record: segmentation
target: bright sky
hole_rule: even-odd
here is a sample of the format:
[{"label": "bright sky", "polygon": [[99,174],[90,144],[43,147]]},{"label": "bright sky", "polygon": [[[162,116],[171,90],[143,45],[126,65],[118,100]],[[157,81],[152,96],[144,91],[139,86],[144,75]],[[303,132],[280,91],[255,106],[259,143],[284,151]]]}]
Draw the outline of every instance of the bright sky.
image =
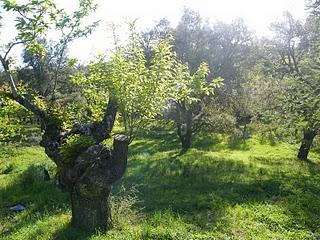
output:
[{"label": "bright sky", "polygon": [[[100,25],[92,35],[86,39],[77,40],[70,48],[70,55],[84,61],[92,58],[99,53],[105,52],[111,45],[111,35],[107,28],[108,23],[112,22],[124,26],[127,21],[138,19],[138,26],[143,29],[152,28],[156,22],[165,17],[170,21],[172,26],[176,26],[182,14],[184,7],[190,8],[199,12],[203,19],[211,21],[219,20],[229,22],[238,17],[243,18],[247,26],[259,36],[268,35],[268,30],[270,23],[281,19],[283,12],[288,10],[296,18],[305,19],[305,0],[163,0],[159,1],[151,0],[95,0],[99,7],[97,11],[92,18],[101,20]],[[9,38],[13,33],[9,23],[13,19],[9,16],[5,15],[3,21],[5,25],[1,32],[1,38]],[[72,10],[76,4],[77,0],[57,0],[58,4]]]}]

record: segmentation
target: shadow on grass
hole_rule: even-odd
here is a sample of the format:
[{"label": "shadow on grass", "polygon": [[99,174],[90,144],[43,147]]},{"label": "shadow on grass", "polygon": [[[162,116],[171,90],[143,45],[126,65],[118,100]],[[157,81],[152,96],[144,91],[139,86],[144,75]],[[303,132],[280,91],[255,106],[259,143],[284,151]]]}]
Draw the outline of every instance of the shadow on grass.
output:
[{"label": "shadow on grass", "polygon": [[[14,181],[12,181],[10,185],[0,189],[0,206],[1,210],[0,214],[0,218],[9,220],[0,232],[0,236],[8,236],[16,232],[25,227],[31,226],[44,216],[57,214],[68,209],[67,202],[68,204],[68,195],[59,191],[56,189],[52,180],[46,181],[38,176],[34,176],[31,174],[35,174],[35,169],[34,165],[32,165],[22,172],[17,172]],[[13,213],[7,208],[16,204],[22,204],[26,206],[25,210],[19,213]],[[29,239],[36,239],[36,235],[34,238],[30,237]],[[14,221],[10,221],[9,219],[15,219]]]},{"label": "shadow on grass", "polygon": [[[177,135],[171,132],[160,133],[150,132],[149,134],[142,136],[132,143],[129,148],[131,155],[147,153],[152,155],[153,154],[165,151],[177,151],[176,155],[184,155],[189,150],[182,152],[181,149],[181,144],[178,139]],[[201,135],[196,134],[193,138],[192,148],[195,148],[201,151],[209,151],[218,152],[226,150],[239,150],[246,151],[250,149],[250,148],[246,141],[240,139],[228,138],[224,138],[218,135],[205,135],[207,134]]]},{"label": "shadow on grass", "polygon": [[[287,210],[286,214],[299,226],[314,231],[320,227],[319,217],[320,213],[320,174],[316,175],[320,165],[309,163],[308,165],[311,176],[301,176],[297,173],[291,173],[289,168],[280,173],[273,170],[275,161],[279,166],[276,168],[281,169],[281,159],[257,159],[264,162],[265,169],[252,164],[246,164],[241,161],[225,158],[217,158],[207,155],[205,151],[188,152],[182,156],[177,156],[177,151],[170,151],[164,156],[155,160],[149,159],[135,159],[134,154],[129,161],[128,173],[123,182],[129,186],[133,184],[139,186],[141,205],[146,213],[170,210],[177,214],[185,216],[193,212],[204,212],[211,210],[215,219],[221,218],[226,207],[244,204],[263,204],[280,205]],[[192,218],[189,223],[203,227]],[[202,145],[202,149],[207,149],[210,145]],[[150,152],[158,152],[154,149],[149,149]],[[312,198],[314,203],[308,205]],[[284,162],[283,166],[290,163]],[[135,147],[142,147],[137,144]],[[300,164],[298,161],[293,164]],[[154,141],[153,145],[158,144]],[[197,143],[201,146],[201,142]]]},{"label": "shadow on grass", "polygon": [[[147,211],[153,211],[159,209],[171,208],[173,210],[179,212],[184,212],[193,210],[210,209],[214,204],[214,198],[223,198],[226,204],[231,204],[247,202],[262,201],[266,200],[271,197],[286,194],[280,191],[280,181],[276,179],[248,179],[241,182],[241,176],[250,174],[248,167],[242,163],[236,162],[229,159],[214,159],[210,158],[211,162],[206,160],[202,163],[198,161],[193,163],[189,161],[185,162],[177,158],[170,158],[147,162],[143,164],[128,176],[125,181],[129,183],[134,183],[141,186],[139,189],[144,206]],[[202,156],[202,160],[206,157]]]},{"label": "shadow on grass", "polygon": [[[132,155],[140,153],[146,153],[153,154],[164,151],[177,151],[177,156],[185,154],[189,150],[183,151],[181,149],[181,144],[176,133],[171,131],[151,131],[147,134],[139,135],[137,141],[133,142],[130,146],[130,151]],[[191,147],[197,149],[201,151],[207,151],[220,152],[226,150],[237,150],[246,151],[251,150],[246,138],[246,140],[240,138],[228,137],[217,134],[197,133],[199,134],[194,134]]]},{"label": "shadow on grass", "polygon": [[227,137],[222,137],[221,135],[213,134],[201,134],[203,135],[198,135],[194,137],[193,146],[199,150],[205,151],[209,151],[218,152],[225,150],[239,150],[246,151],[250,149],[250,148],[246,140],[241,139],[237,138]]},{"label": "shadow on grass", "polygon": [[72,223],[69,223],[54,233],[54,238],[52,239],[59,240],[85,240],[90,239],[90,238],[93,234],[94,233],[89,233],[75,228],[70,224]]}]

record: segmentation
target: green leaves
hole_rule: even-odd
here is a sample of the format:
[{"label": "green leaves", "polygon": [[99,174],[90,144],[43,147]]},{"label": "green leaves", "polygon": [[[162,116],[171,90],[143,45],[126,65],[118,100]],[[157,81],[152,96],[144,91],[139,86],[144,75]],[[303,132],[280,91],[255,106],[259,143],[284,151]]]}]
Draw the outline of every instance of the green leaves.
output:
[{"label": "green leaves", "polygon": [[29,51],[31,51],[37,55],[44,55],[44,48],[38,43],[37,39],[45,38],[49,30],[53,30],[60,34],[60,42],[64,47],[69,42],[79,37],[86,36],[91,33],[93,29],[97,26],[97,22],[87,24],[83,24],[83,19],[96,9],[96,6],[92,0],[81,0],[79,3],[79,8],[71,14],[69,14],[64,10],[58,8],[53,0],[37,0],[27,1],[27,3],[22,3],[12,0],[3,0],[3,7],[6,11],[10,11],[17,14],[15,27],[16,27],[18,33],[14,41],[14,42],[25,43]]},{"label": "green leaves", "polygon": [[45,33],[49,28],[50,23],[50,19],[46,19],[46,15],[50,14],[55,15],[56,7],[53,1],[47,0],[33,0],[26,4],[17,3],[16,1],[8,0],[4,0],[3,8],[8,11],[16,12],[18,15],[16,18],[16,28],[18,32],[17,40],[24,41],[30,41],[34,40],[37,36]]},{"label": "green leaves", "polygon": [[18,119],[29,115],[28,111],[22,107],[17,103],[9,98],[8,95],[8,91],[7,86],[4,85],[0,87],[0,140],[3,140],[18,134],[20,134],[21,129],[22,125]]},{"label": "green leaves", "polygon": [[194,103],[201,102],[204,96],[214,95],[213,94],[214,89],[222,86],[223,78],[218,78],[207,82],[206,78],[209,73],[209,68],[206,63],[202,63],[198,68],[196,72],[191,76],[187,65],[179,64],[177,73],[176,92],[174,97],[177,101],[187,103],[185,104],[191,105]]},{"label": "green leaves", "polygon": [[26,50],[33,54],[34,56],[39,57],[41,58],[45,56],[46,52],[46,50],[45,46],[41,43],[35,40],[33,41],[32,41],[26,44]]},{"label": "green leaves", "polygon": [[174,99],[178,101],[182,101],[190,105],[198,103],[206,96],[212,95],[214,89],[222,85],[222,79],[216,79],[210,82],[205,81],[210,71],[208,65],[204,63],[200,65],[197,71],[191,76],[187,65],[178,62],[176,55],[171,46],[172,36],[165,39],[153,41],[151,44],[152,56],[147,62],[142,44],[142,38],[135,30],[133,23],[130,27],[131,33],[127,44],[123,46],[116,45],[116,50],[111,57],[109,61],[102,59],[95,63],[90,65],[89,73],[78,74],[73,76],[73,83],[82,88],[82,92],[86,99],[88,105],[94,114],[103,114],[106,102],[110,95],[117,99],[120,119],[128,136],[132,137],[136,131],[145,128],[150,122],[163,113],[169,99]]},{"label": "green leaves", "polygon": [[[117,46],[116,51],[111,55],[109,62],[102,59],[90,66],[89,73],[73,76],[73,83],[85,89],[82,92],[86,99],[88,104],[93,112],[99,113],[103,113],[104,107],[108,98],[105,96],[110,95],[117,99],[120,119],[128,136],[132,136],[137,130],[144,127],[158,115],[162,112],[168,100],[174,93],[174,88],[176,79],[174,75],[174,70],[176,63],[175,54],[172,50],[168,39],[160,41],[154,41],[152,44],[153,57],[147,65],[147,63],[141,43],[142,40],[140,36],[135,30],[132,24],[130,28],[131,33],[127,44],[123,46]],[[91,105],[92,98],[95,98],[95,102],[99,102],[100,104]]]}]

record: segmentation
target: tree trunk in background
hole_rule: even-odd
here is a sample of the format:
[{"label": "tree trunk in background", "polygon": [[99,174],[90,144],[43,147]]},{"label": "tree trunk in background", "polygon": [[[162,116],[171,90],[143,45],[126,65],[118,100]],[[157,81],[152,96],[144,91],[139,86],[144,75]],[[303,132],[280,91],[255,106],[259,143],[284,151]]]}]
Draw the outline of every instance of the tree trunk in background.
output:
[{"label": "tree trunk in background", "polygon": [[308,159],[308,155],[314,138],[316,135],[316,131],[311,131],[308,130],[304,131],[304,136],[302,140],[301,145],[299,150],[298,155],[297,157],[302,160],[306,160]]},{"label": "tree trunk in background", "polygon": [[183,153],[185,152],[191,147],[193,130],[192,127],[192,113],[191,111],[188,111],[184,112],[184,119],[185,123],[181,124],[180,122],[177,126],[177,133],[180,139],[181,145],[181,152]]},{"label": "tree trunk in background", "polygon": [[182,152],[186,152],[191,146],[192,140],[192,131],[189,127],[185,127],[187,128],[185,134],[181,136],[180,137],[181,142]]}]

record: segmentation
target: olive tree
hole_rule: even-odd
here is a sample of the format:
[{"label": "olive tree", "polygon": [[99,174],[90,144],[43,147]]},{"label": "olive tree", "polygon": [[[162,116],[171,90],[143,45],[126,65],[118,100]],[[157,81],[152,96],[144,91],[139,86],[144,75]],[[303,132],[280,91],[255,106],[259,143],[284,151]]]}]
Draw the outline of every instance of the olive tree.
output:
[{"label": "olive tree", "polygon": [[[2,2],[4,9],[18,14],[16,27],[18,34],[14,41],[5,46],[5,52],[0,54],[1,63],[5,74],[7,87],[2,87],[2,94],[17,102],[38,117],[41,121],[41,126],[43,133],[40,145],[44,147],[46,155],[56,163],[58,181],[71,196],[72,225],[89,231],[110,229],[112,225],[110,208],[108,200],[112,184],[122,177],[126,169],[129,139],[136,128],[155,116],[169,96],[172,83],[174,79],[172,70],[175,60],[175,56],[172,52],[168,41],[154,42],[153,47],[154,54],[150,65],[146,66],[143,51],[141,44],[137,44],[137,35],[132,30],[132,35],[127,46],[117,46],[115,51],[108,60],[101,60],[91,65],[89,72],[73,76],[73,82],[78,85],[84,84],[86,89],[82,92],[87,101],[87,107],[94,106],[92,98],[98,100],[100,104],[94,109],[95,113],[85,121],[75,122],[73,116],[76,112],[67,112],[68,108],[55,103],[53,97],[49,101],[33,94],[28,88],[21,88],[16,83],[14,68],[10,64],[10,53],[13,47],[21,43],[30,51],[40,56],[45,56],[45,49],[38,40],[42,37],[51,29],[59,30],[62,34],[61,38],[62,52],[66,49],[69,42],[74,39],[89,34],[95,24],[89,25],[83,25],[82,20],[96,7],[91,0],[79,0],[79,9],[71,15],[56,7],[53,1],[47,0],[33,0],[26,4],[19,4],[14,1],[8,0]],[[115,120],[119,113],[128,135],[115,135],[112,147],[107,146],[105,140],[112,137]],[[53,92],[55,88],[53,83]]]}]

